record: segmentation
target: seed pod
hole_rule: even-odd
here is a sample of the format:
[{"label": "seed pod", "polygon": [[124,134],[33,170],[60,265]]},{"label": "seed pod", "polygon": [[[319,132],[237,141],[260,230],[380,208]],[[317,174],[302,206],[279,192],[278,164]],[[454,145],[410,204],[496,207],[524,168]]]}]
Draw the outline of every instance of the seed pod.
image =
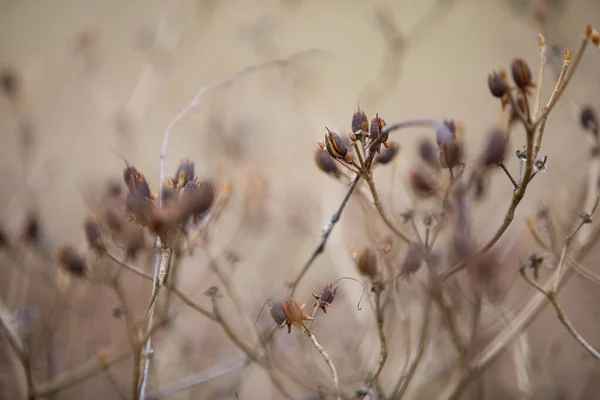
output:
[{"label": "seed pod", "polygon": [[508,91],[507,74],[504,69],[499,69],[501,70],[491,72],[488,76],[488,86],[491,92],[494,97],[501,98],[506,95]]},{"label": "seed pod", "polygon": [[591,34],[591,40],[594,45],[599,48],[600,48],[600,32],[594,29]]},{"label": "seed pod", "polygon": [[327,174],[331,174],[337,178],[340,176],[340,172],[338,168],[337,164],[333,158],[325,151],[319,148],[315,150],[314,156],[315,162],[320,170]]},{"label": "seed pod", "polygon": [[139,174],[138,170],[134,167],[127,164],[125,168],[123,170],[123,177],[124,181],[128,188],[131,188],[134,177],[138,174]]},{"label": "seed pod", "polygon": [[455,141],[445,142],[440,145],[439,152],[440,164],[442,168],[453,168],[457,166],[462,164],[462,160],[463,154],[462,147],[459,142]]},{"label": "seed pod", "polygon": [[0,83],[2,91],[7,98],[13,99],[17,96],[20,89],[20,82],[17,73],[13,70],[7,67],[5,67],[0,74]]},{"label": "seed pod", "polygon": [[430,197],[436,193],[438,186],[438,184],[434,176],[425,172],[421,169],[413,169],[410,174],[410,183],[415,195],[424,198]]},{"label": "seed pod", "polygon": [[598,131],[600,126],[594,109],[590,106],[586,106],[581,109],[580,122],[583,128],[592,132],[594,135],[598,135]]},{"label": "seed pod", "polygon": [[484,151],[483,155],[482,162],[485,167],[494,167],[498,165],[504,161],[506,154],[508,142],[508,138],[506,134],[503,130],[499,129],[494,129],[490,134],[488,138],[488,142]]},{"label": "seed pod", "polygon": [[278,325],[282,326],[286,323],[286,318],[284,310],[283,305],[280,301],[276,300],[271,300],[268,304],[272,318]]},{"label": "seed pod", "polygon": [[23,238],[25,242],[31,245],[37,245],[40,243],[41,235],[41,228],[38,215],[34,212],[30,212],[27,216],[25,222],[23,232]]},{"label": "seed pod", "polygon": [[76,277],[81,278],[86,275],[86,266],[85,261],[74,248],[70,245],[65,245],[58,250],[57,255],[57,259],[58,265],[70,274]]},{"label": "seed pod", "polygon": [[317,307],[321,308],[324,313],[327,313],[327,307],[330,306],[334,299],[337,291],[337,287],[334,288],[332,284],[324,284],[324,287],[319,295],[312,293],[313,297],[317,300],[313,305],[313,307]]},{"label": "seed pod", "polygon": [[369,132],[369,124],[368,119],[366,115],[363,111],[359,109],[358,111],[353,114],[352,121],[351,125],[353,134],[358,132],[359,131],[363,131],[361,132],[365,133]]},{"label": "seed pod", "polygon": [[303,320],[313,320],[313,318],[304,314],[304,309],[305,305],[300,306],[291,298],[289,298],[284,301],[283,306],[285,316],[288,327],[288,333],[290,333],[292,324],[296,326],[301,329],[304,325]]},{"label": "seed pod", "polygon": [[337,133],[333,132],[326,128],[327,132],[325,135],[325,143],[326,149],[330,156],[335,158],[344,159],[348,153],[348,149],[341,138]]},{"label": "seed pod", "polygon": [[176,171],[175,177],[172,179],[175,184],[176,188],[180,188],[184,187],[189,182],[194,179],[194,163],[188,159],[183,159],[180,163]]},{"label": "seed pod", "polygon": [[356,263],[360,274],[367,277],[372,280],[376,280],[378,273],[378,259],[376,251],[370,246],[368,246],[361,252]]},{"label": "seed pod", "polygon": [[429,140],[423,137],[419,144],[419,154],[421,158],[425,163],[434,168],[439,168],[439,161],[437,156],[435,150],[433,143]]},{"label": "seed pod", "polygon": [[102,251],[107,250],[101,234],[100,228],[97,222],[91,218],[87,218],[84,223],[84,230],[88,244],[91,248],[98,251]]},{"label": "seed pod", "polygon": [[400,145],[396,142],[391,142],[388,148],[383,149],[380,154],[376,157],[376,162],[382,164],[386,164],[391,162],[395,157],[398,153],[400,149]]},{"label": "seed pod", "polygon": [[194,185],[194,189],[192,186],[187,187],[183,194],[181,204],[181,222],[185,221],[192,216],[199,217],[209,210],[214,201],[215,195],[215,185],[210,181],[204,181]]},{"label": "seed pod", "polygon": [[523,90],[529,87],[535,86],[532,80],[532,76],[531,71],[529,67],[525,61],[521,58],[516,58],[513,62],[511,66],[512,78],[517,87]]},{"label": "seed pod", "polygon": [[409,279],[412,275],[418,271],[422,264],[423,260],[423,255],[420,244],[413,242],[409,244],[401,269],[401,276],[405,278],[405,279]]},{"label": "seed pod", "polygon": [[370,128],[369,137],[371,145],[368,148],[373,149],[379,153],[381,144],[386,144],[389,133],[386,133],[384,138],[379,138],[382,133],[383,128],[386,126],[386,122],[381,118],[377,114],[375,118],[372,119]]}]

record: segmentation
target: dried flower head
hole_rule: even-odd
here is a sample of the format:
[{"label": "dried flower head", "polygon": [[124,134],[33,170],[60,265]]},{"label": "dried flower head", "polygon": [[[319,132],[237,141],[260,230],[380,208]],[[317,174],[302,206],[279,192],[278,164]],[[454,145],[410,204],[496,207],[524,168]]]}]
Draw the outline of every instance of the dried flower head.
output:
[{"label": "dried flower head", "polygon": [[439,154],[440,164],[442,168],[453,168],[457,166],[462,165],[463,153],[462,146],[457,140],[445,142],[440,144],[439,150]]},{"label": "dried flower head", "polygon": [[525,91],[528,87],[534,87],[535,85],[532,80],[532,76],[531,71],[527,63],[521,58],[516,58],[512,63],[511,68],[512,78],[517,87]]},{"label": "dried flower head", "polygon": [[369,137],[370,144],[369,149],[376,150],[379,154],[382,143],[386,148],[390,146],[387,143],[388,133],[384,133],[385,137],[380,137],[385,126],[386,126],[386,122],[377,114],[375,118],[372,119],[370,128]]},{"label": "dried flower head", "polygon": [[334,158],[343,159],[347,157],[348,153],[348,149],[341,138],[338,134],[326,128],[327,132],[325,135],[325,147],[330,156]]},{"label": "dried flower head", "polygon": [[597,136],[599,131],[600,127],[597,116],[594,110],[591,106],[584,106],[581,110],[580,118],[580,122],[583,128],[591,132]]},{"label": "dried flower head", "polygon": [[317,301],[313,305],[313,307],[317,307],[321,308],[324,313],[327,313],[327,307],[331,305],[331,304],[335,298],[337,291],[337,287],[333,287],[333,284],[326,283],[323,288],[319,295],[312,293],[312,295]]},{"label": "dried flower head", "polygon": [[286,318],[285,323],[288,327],[288,333],[292,332],[291,331],[291,326],[294,325],[300,329],[304,330],[307,329],[304,325],[304,320],[313,320],[315,319],[305,314],[304,315],[305,303],[300,306],[291,298],[289,298],[284,301],[283,306],[284,313]]},{"label": "dried flower head", "polygon": [[409,177],[411,186],[415,195],[424,198],[431,197],[436,193],[439,186],[437,180],[434,175],[428,173],[422,169],[413,169],[410,173]]},{"label": "dried flower head", "polygon": [[59,249],[57,253],[57,259],[58,265],[71,275],[80,278],[84,277],[86,274],[86,266],[85,261],[74,248],[70,245],[65,245]]},{"label": "dried flower head", "polygon": [[186,186],[186,184],[194,179],[194,163],[188,159],[183,159],[180,163],[176,171],[175,177],[171,179],[175,184],[175,188],[182,188]]},{"label": "dried flower head", "polygon": [[360,131],[363,133],[369,133],[369,124],[368,119],[365,113],[359,108],[353,115],[351,125],[352,129],[352,133],[356,134]]},{"label": "dried flower head", "polygon": [[275,322],[282,327],[285,325],[286,319],[285,313],[284,311],[283,304],[278,300],[271,300],[268,302],[268,306],[272,317]]},{"label": "dried flower head", "polygon": [[488,84],[490,91],[494,97],[503,98],[507,94],[508,90],[507,74],[504,69],[499,69],[501,70],[491,72],[488,76]]},{"label": "dried flower head", "polygon": [[2,91],[6,97],[13,99],[17,96],[20,90],[20,83],[18,75],[15,71],[10,68],[5,67],[0,74],[0,83]]},{"label": "dried flower head", "polygon": [[391,162],[396,156],[399,153],[400,149],[400,145],[396,142],[390,142],[389,147],[382,150],[380,154],[376,157],[376,162],[380,164],[387,164]]},{"label": "dried flower head", "polygon": [[87,242],[89,246],[93,249],[99,251],[103,251],[107,249],[103,240],[100,228],[96,220],[92,218],[87,218],[84,223],[84,230]]},{"label": "dried flower head", "polygon": [[367,246],[369,247],[365,247],[358,257],[356,263],[358,270],[361,275],[365,276],[374,281],[377,277],[379,272],[378,263],[379,262],[376,250],[371,246]]},{"label": "dried flower head", "polygon": [[422,264],[424,259],[421,247],[418,243],[413,242],[408,245],[408,248],[403,262],[401,268],[401,273],[400,275],[406,279],[408,279],[415,273],[419,270]]},{"label": "dried flower head", "polygon": [[215,197],[215,185],[210,181],[203,181],[193,185],[187,184],[182,197],[181,206],[181,215],[182,221],[187,221],[191,216],[200,217],[211,208]]},{"label": "dried flower head", "polygon": [[340,176],[340,171],[336,162],[325,150],[319,148],[315,150],[314,156],[315,162],[319,169],[327,174],[331,174],[337,178]]},{"label": "dried flower head", "polygon": [[498,165],[504,161],[506,155],[508,144],[508,136],[503,130],[499,129],[494,129],[489,135],[487,144],[483,153],[482,160],[483,165],[487,167],[494,167]]}]

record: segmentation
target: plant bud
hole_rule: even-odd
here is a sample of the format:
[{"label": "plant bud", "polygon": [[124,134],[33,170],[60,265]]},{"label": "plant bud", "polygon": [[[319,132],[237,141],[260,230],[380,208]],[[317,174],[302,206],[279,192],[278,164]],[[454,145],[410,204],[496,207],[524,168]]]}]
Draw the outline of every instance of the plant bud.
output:
[{"label": "plant bud", "polygon": [[361,252],[356,262],[358,269],[360,274],[367,277],[372,280],[375,280],[378,274],[378,259],[376,251],[370,246],[368,246]]},{"label": "plant bud", "polygon": [[194,163],[187,159],[183,159],[180,163],[176,171],[175,177],[171,180],[176,184],[176,188],[180,188],[184,187],[189,182],[194,179]]},{"label": "plant bud", "polygon": [[412,275],[418,271],[422,264],[423,260],[423,255],[420,244],[412,242],[408,246],[408,247],[401,269],[401,276],[405,278],[405,279],[409,279]]},{"label": "plant bud", "polygon": [[501,70],[491,72],[488,76],[488,86],[491,92],[494,97],[501,98],[506,95],[508,91],[507,74],[504,69],[499,69]]},{"label": "plant bud", "polygon": [[433,175],[428,174],[422,170],[413,169],[410,174],[410,183],[414,193],[418,196],[424,198],[430,197],[436,193],[438,187],[438,183]]},{"label": "plant bud", "polygon": [[330,156],[336,158],[340,159],[344,159],[348,153],[348,149],[341,138],[337,133],[333,132],[326,128],[327,132],[325,135],[325,145],[326,149]]},{"label": "plant bud", "polygon": [[103,251],[107,248],[104,243],[98,223],[92,218],[87,218],[84,223],[84,229],[87,241],[89,246],[93,249],[99,251]]},{"label": "plant bud", "polygon": [[319,148],[315,150],[314,156],[315,162],[320,170],[327,174],[331,174],[336,177],[336,178],[340,176],[340,172],[338,168],[337,164],[333,158],[325,151]]},{"label": "plant bud", "polygon": [[583,128],[590,131],[596,135],[598,135],[598,131],[600,127],[596,114],[593,108],[589,106],[586,106],[582,108],[580,116],[580,122]]},{"label": "plant bud", "polygon": [[283,326],[286,321],[286,317],[283,305],[280,301],[276,300],[271,300],[268,304],[272,318],[278,325]]},{"label": "plant bud", "polygon": [[532,87],[536,85],[532,81],[532,76],[531,71],[529,67],[525,61],[521,58],[516,58],[513,62],[511,66],[512,78],[517,87],[523,90],[528,87]]},{"label": "plant bud", "polygon": [[361,130],[364,134],[365,133],[369,132],[369,124],[368,119],[366,115],[363,111],[359,109],[358,111],[353,114],[351,128],[352,126],[352,132],[355,133]]},{"label": "plant bud", "polygon": [[58,265],[70,274],[76,277],[81,278],[86,275],[86,268],[85,261],[71,245],[65,245],[58,250],[57,255],[57,259]]},{"label": "plant bud", "polygon": [[483,154],[482,162],[485,167],[494,167],[498,165],[504,161],[506,154],[508,143],[508,138],[506,134],[503,130],[499,129],[494,129],[490,134],[488,138],[488,142],[486,146],[485,150]]},{"label": "plant bud", "polygon": [[376,157],[376,162],[382,164],[387,164],[391,162],[395,157],[398,153],[400,149],[400,145],[396,142],[391,142],[388,148],[383,149],[380,154]]}]

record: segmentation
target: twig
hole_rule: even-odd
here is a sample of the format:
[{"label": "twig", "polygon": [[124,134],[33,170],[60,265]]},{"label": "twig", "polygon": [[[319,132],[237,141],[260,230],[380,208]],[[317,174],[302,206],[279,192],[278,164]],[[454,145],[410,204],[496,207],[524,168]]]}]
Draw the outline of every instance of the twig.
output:
[{"label": "twig", "polygon": [[375,282],[376,287],[374,287],[375,295],[375,309],[377,328],[380,344],[380,354],[378,363],[376,369],[371,377],[371,384],[374,385],[377,381],[383,369],[388,357],[388,346],[384,328],[384,311],[381,302],[381,295],[383,291],[383,286]]},{"label": "twig", "polygon": [[[540,48],[540,62],[538,74],[536,95],[532,114],[533,118],[537,120],[541,98],[543,79],[544,68],[546,63],[546,44],[544,36],[539,32],[538,39],[538,44]],[[537,152],[535,152],[533,157],[537,157]]]},{"label": "twig", "polygon": [[3,333],[12,349],[19,360],[23,369],[27,384],[27,396],[29,400],[33,400],[37,398],[33,378],[31,364],[31,360],[28,346],[19,339],[16,333],[4,320],[2,315],[0,312],[0,329]]},{"label": "twig", "polygon": [[311,340],[314,346],[319,352],[330,369],[332,374],[338,400],[341,400],[341,396],[339,386],[339,380],[337,371],[335,366],[331,358],[322,346],[318,342],[313,332],[308,329],[303,325],[300,326],[302,330]]},{"label": "twig", "polygon": [[514,179],[511,174],[508,170],[504,163],[500,163],[499,165],[506,174],[508,178],[509,178],[515,189],[517,189],[519,185],[518,184]]}]

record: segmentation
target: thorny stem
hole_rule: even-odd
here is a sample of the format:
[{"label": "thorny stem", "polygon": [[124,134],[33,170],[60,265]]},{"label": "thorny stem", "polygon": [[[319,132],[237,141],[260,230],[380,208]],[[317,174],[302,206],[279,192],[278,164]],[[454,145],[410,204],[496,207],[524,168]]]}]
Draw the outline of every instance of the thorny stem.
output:
[{"label": "thorny stem", "polygon": [[333,377],[333,380],[337,394],[338,400],[341,400],[341,396],[339,386],[339,380],[337,371],[335,366],[331,358],[322,346],[318,342],[313,332],[302,325],[301,328],[304,333],[310,338],[314,346],[319,352],[330,369]]}]

